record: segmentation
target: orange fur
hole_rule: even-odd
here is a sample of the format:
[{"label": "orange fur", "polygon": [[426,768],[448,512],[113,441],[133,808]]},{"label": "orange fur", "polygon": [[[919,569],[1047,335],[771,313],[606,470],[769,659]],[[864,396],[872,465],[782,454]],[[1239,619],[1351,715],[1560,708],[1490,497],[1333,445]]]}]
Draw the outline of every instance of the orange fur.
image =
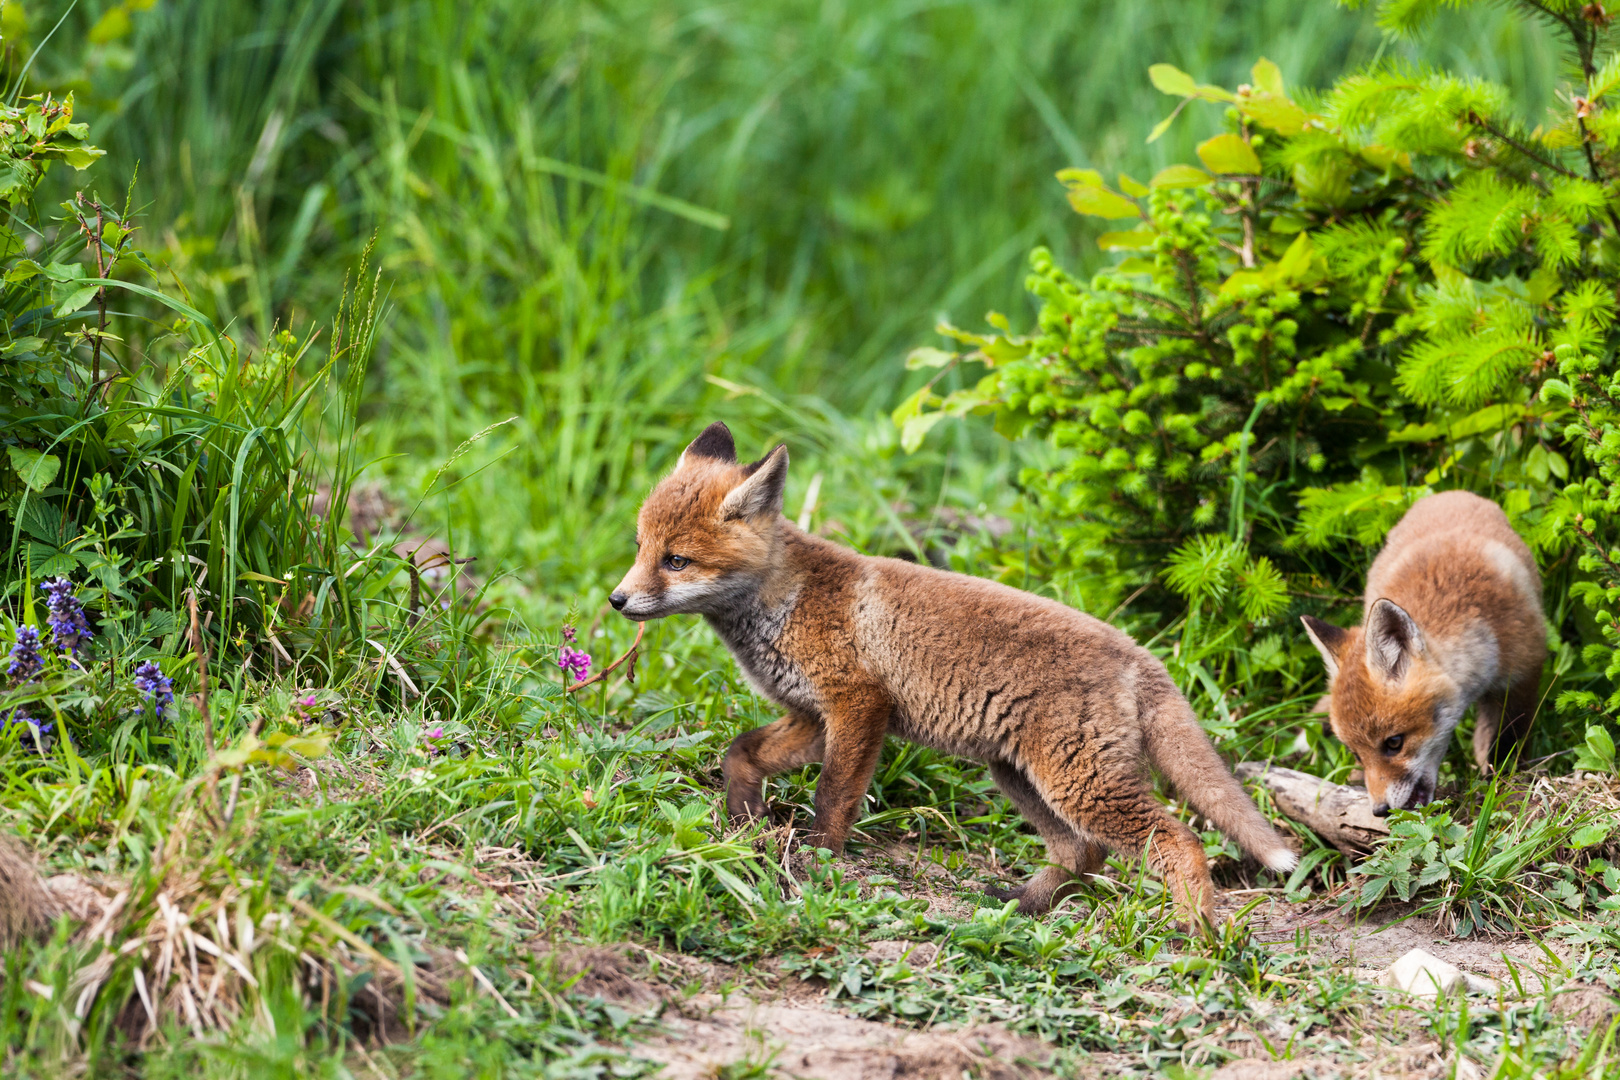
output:
[{"label": "orange fur", "polygon": [[1306,616],[1305,627],[1327,664],[1330,676],[1329,714],[1332,728],[1361,761],[1376,813],[1421,805],[1433,799],[1440,764],[1457,723],[1471,704],[1478,710],[1473,755],[1482,771],[1508,762],[1533,720],[1546,648],[1540,577],[1533,556],[1494,502],[1457,490],[1421,499],[1397,524],[1369,572],[1362,625],[1346,630]]},{"label": "orange fur", "polygon": [[1050,865],[1012,893],[1026,912],[1044,911],[1076,877],[1100,869],[1105,847],[1146,855],[1169,878],[1170,894],[1191,918],[1208,918],[1214,891],[1200,840],[1154,799],[1146,772],[1150,763],[1162,771],[1190,803],[1275,871],[1293,867],[1296,855],[1256,809],[1222,762],[1160,662],[1116,629],[1078,611],[996,583],[897,560],[863,556],[796,529],[780,512],[788,455],[782,446],[754,465],[737,464],[729,431],[717,423],[700,435],[646,501],[638,518],[639,557],[611,598],[617,610],[637,621],[681,613],[705,615],[756,688],[787,710],[783,719],[737,737],[723,759],[728,811],[738,821],[765,815],[762,782],[769,775],[821,761],[809,843],[840,850],[854,826],[887,734],[988,762],[992,779],[1046,840]]}]

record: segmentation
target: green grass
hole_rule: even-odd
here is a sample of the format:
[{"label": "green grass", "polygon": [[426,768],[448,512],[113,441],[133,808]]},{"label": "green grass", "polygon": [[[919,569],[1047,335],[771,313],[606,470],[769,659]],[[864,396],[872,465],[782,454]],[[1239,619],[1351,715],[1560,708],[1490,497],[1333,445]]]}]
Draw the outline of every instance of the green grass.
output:
[{"label": "green grass", "polygon": [[[896,494],[850,479],[897,476],[919,506],[938,499],[941,462],[898,464],[871,418],[901,398],[899,359],[943,314],[972,327],[992,307],[1024,319],[1024,253],[1044,242],[1068,265],[1096,265],[1098,255],[1050,176],[1079,163],[1147,176],[1219,126],[1213,109],[1146,146],[1144,119],[1169,111],[1145,69],[1164,60],[1222,85],[1241,83],[1258,54],[1277,60],[1292,83],[1314,86],[1375,55],[1413,55],[1512,82],[1530,102],[1550,102],[1557,67],[1549,42],[1490,7],[1455,18],[1418,46],[1384,40],[1367,15],[1322,3],[969,4],[665,3],[454,4],[167,2],[133,15],[126,35],[86,49],[86,34],[113,4],[90,0],[75,6],[35,67],[48,86],[77,88],[120,186],[139,164],[151,238],[217,322],[261,342],[277,323],[299,330],[324,320],[344,268],[377,232],[392,305],[369,390],[363,445],[396,488],[412,499],[470,436],[512,418],[468,450],[443,480],[461,482],[429,511],[469,551],[548,583],[595,590],[614,575],[603,565],[626,555],[634,502],[695,429],[720,416],[761,452],[780,438],[851,470],[824,485],[825,507],[860,539],[896,551],[904,541],[877,527]],[[1001,486],[994,469],[956,477],[970,507]],[[36,42],[66,4],[28,6]],[[954,467],[1003,452],[960,438]],[[732,392],[757,387],[783,404]]]},{"label": "green grass", "polygon": [[[997,1021],[1053,1043],[1065,1072],[1103,1054],[1116,1070],[1203,1077],[1233,1052],[1232,1018],[1259,1015],[1267,1054],[1360,1062],[1365,1032],[1461,1054],[1498,1076],[1614,1076],[1613,1032],[1572,1033],[1538,992],[1421,1007],[1392,998],[1298,942],[1262,942],[1239,924],[1211,943],[1175,931],[1158,886],[1132,859],[1049,920],[1028,920],[977,897],[991,865],[1028,874],[1042,850],[976,766],[898,744],[886,750],[853,858],[785,876],[781,830],[729,830],[718,814],[718,758],[727,739],[774,716],[695,619],[650,626],[635,683],[562,698],[554,662],[558,625],[572,616],[599,664],[629,647],[631,627],[598,609],[628,559],[637,501],[700,426],[723,417],[746,451],[791,442],[790,517],[822,477],[810,522],[862,551],[932,557],[1037,590],[1051,584],[1016,572],[1026,532],[1010,477],[1043,450],[961,433],[906,456],[884,414],[903,393],[900,357],[944,315],[971,326],[991,307],[1024,319],[1023,254],[1043,242],[1076,267],[1098,258],[1050,174],[1074,163],[1145,177],[1214,129],[1213,111],[1148,147],[1142,122],[1168,110],[1144,73],[1157,60],[1233,85],[1262,53],[1307,86],[1378,55],[1415,55],[1513,82],[1531,102],[1552,99],[1553,53],[1490,7],[1457,17],[1421,47],[1383,39],[1364,13],[1308,4],[521,3],[162,2],[90,43],[114,3],[76,4],[34,67],[40,87],[71,89],[109,157],[96,184],[120,192],[131,175],[159,275],[258,361],[283,327],[314,343],[295,378],[252,394],[203,395],[161,454],[131,460],[163,522],[176,522],[176,473],[217,494],[238,458],[259,471],[233,490],[380,481],[407,523],[353,552],[332,532],[291,556],[275,548],[299,523],[203,514],[149,555],[193,543],[218,579],[228,559],[344,597],[341,626],[265,603],[234,644],[218,631],[210,709],[223,756],[208,757],[179,627],[161,642],[181,700],[171,729],[84,725],[74,752],[41,753],[0,733],[0,827],[29,841],[47,865],[127,899],[97,941],[66,920],[46,939],[7,950],[0,978],[0,1058],[7,1076],[618,1076],[647,1071],[634,1052],[658,1019],[581,992],[550,946],[625,942],[714,965],[698,977],[652,962],[641,974],[676,999],[681,985],[824,984],[839,1009],[902,1026]],[[1243,869],[1218,833],[1203,834],[1223,883],[1345,902],[1378,872],[1458,927],[1470,909],[1577,947],[1558,978],[1603,981],[1620,957],[1612,872],[1574,841],[1580,813],[1518,818],[1502,850],[1467,836],[1390,848],[1360,876],[1312,839],[1310,871],[1286,883]],[[1352,763],[1307,711],[1319,688],[1315,655],[1283,631],[1241,649],[1121,617],[1160,653],[1232,756],[1265,756],[1341,777]],[[334,350],[323,329],[372,237],[383,269],[382,315],[369,369],[338,366],[354,391],[321,401],[336,426],[296,432],[295,397]],[[467,602],[415,617],[405,567],[386,548],[432,535],[478,560]],[[1457,794],[1430,819],[1491,821],[1497,790],[1474,783],[1460,742],[1443,778]],[[209,957],[163,968],[172,910],[253,976]],[[771,782],[770,798],[803,823],[813,796],[815,768]],[[938,945],[928,969],[868,956],[873,940]],[[27,39],[40,44],[66,3],[29,3]],[[952,525],[962,512],[1010,517],[1000,539]],[[218,1005],[193,1022],[182,993],[206,993],[219,972]],[[260,427],[288,437],[244,458],[244,433]],[[764,1074],[771,1050],[762,1044],[734,1074]],[[296,660],[266,663],[268,627]],[[962,905],[930,914],[930,893]]]}]

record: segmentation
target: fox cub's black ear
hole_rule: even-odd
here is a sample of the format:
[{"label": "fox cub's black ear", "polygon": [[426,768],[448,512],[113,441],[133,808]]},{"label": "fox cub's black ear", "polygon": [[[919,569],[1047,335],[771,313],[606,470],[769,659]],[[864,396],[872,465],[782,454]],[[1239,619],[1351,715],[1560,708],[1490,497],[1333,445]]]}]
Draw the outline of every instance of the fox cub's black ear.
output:
[{"label": "fox cub's black ear", "polygon": [[721,422],[716,422],[707,427],[684,451],[677,468],[693,458],[706,458],[733,465],[737,461],[734,439],[726,425]]},{"label": "fox cub's black ear", "polygon": [[1331,679],[1336,677],[1340,666],[1340,654],[1348,634],[1344,629],[1311,616],[1301,616],[1301,621],[1313,643],[1321,654]]},{"label": "fox cub's black ear", "polygon": [[749,465],[749,476],[726,496],[721,507],[721,519],[726,520],[780,514],[782,507],[789,459],[786,445],[780,445],[761,461]]}]

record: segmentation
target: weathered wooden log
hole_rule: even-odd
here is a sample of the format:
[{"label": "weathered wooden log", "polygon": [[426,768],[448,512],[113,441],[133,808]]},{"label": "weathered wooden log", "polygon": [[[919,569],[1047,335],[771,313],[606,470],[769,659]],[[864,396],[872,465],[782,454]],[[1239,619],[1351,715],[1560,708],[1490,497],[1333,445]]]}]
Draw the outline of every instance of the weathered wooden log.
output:
[{"label": "weathered wooden log", "polygon": [[1278,809],[1288,817],[1305,825],[1330,844],[1349,855],[1363,855],[1370,852],[1375,842],[1390,832],[1386,821],[1372,815],[1372,802],[1365,788],[1339,785],[1315,776],[1261,762],[1241,762],[1233,769],[1239,779],[1257,781],[1269,791]]}]

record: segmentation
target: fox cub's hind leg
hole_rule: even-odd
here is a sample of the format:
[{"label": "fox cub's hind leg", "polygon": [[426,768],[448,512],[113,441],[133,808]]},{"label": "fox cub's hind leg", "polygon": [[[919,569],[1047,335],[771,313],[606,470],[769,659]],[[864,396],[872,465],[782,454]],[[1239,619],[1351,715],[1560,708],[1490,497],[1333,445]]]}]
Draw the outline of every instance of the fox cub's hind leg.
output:
[{"label": "fox cub's hind leg", "polygon": [[[1212,924],[1214,888],[1203,846],[1197,836],[1156,801],[1138,773],[1123,768],[1105,773],[1093,755],[1071,753],[1072,748],[1054,747],[1029,755],[1028,775],[1041,798],[1075,827],[1125,855],[1144,852],[1150,865],[1164,876],[1169,894],[1188,924]],[[1074,762],[1065,768],[1054,766],[1059,761]]]},{"label": "fox cub's hind leg", "polygon": [[1009,890],[991,886],[986,891],[998,900],[1018,899],[1020,914],[1035,915],[1048,911],[1055,903],[1079,888],[1081,878],[1096,871],[1103,863],[1106,851],[1100,843],[1076,831],[1044,801],[1020,769],[1006,762],[992,761],[988,768],[997,786],[1036,829],[1046,843],[1048,864],[1022,885]]},{"label": "fox cub's hind leg", "polygon": [[1485,776],[1511,763],[1518,747],[1528,735],[1539,698],[1539,671],[1536,676],[1526,678],[1504,691],[1491,691],[1476,702],[1476,725],[1472,748],[1476,764]]},{"label": "fox cub's hind leg", "polygon": [[768,776],[788,771],[822,760],[826,735],[821,724],[811,719],[789,715],[770,724],[744,733],[733,740],[723,759],[722,770],[726,786],[727,814],[732,823],[764,818],[767,812],[762,790],[762,783]]}]

